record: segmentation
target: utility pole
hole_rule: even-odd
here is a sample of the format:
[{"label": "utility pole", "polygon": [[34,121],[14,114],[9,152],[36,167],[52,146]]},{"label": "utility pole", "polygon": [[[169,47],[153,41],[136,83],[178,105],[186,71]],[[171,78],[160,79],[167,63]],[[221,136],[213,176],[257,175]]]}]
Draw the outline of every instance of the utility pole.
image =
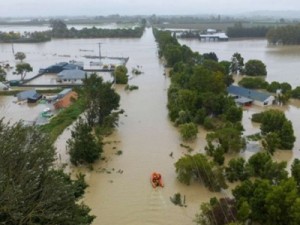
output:
[{"label": "utility pole", "polygon": [[99,58],[101,62],[101,44],[103,43],[98,43],[99,47]]}]

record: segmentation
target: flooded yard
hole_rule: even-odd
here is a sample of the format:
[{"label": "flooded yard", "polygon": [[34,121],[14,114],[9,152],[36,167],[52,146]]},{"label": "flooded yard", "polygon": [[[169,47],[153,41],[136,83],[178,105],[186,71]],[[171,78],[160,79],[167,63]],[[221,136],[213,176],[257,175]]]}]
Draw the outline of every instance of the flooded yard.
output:
[{"label": "flooded yard", "polygon": [[[90,49],[97,52],[97,43],[102,42],[104,55],[130,57],[127,66],[130,74],[131,69],[140,66],[143,73],[139,75],[130,75],[129,84],[139,86],[138,90],[129,92],[124,90],[124,86],[120,85],[114,86],[121,97],[120,107],[126,111],[120,118],[119,125],[114,133],[105,139],[105,146],[102,160],[96,163],[93,170],[70,167],[70,171],[74,172],[83,171],[86,175],[86,180],[89,185],[84,201],[92,210],[92,214],[96,215],[95,224],[132,225],[167,225],[191,225],[201,203],[207,201],[214,196],[220,197],[229,196],[231,192],[213,193],[200,184],[194,183],[189,186],[179,183],[176,178],[174,163],[188,151],[180,146],[182,142],[178,131],[169,120],[167,108],[167,92],[170,82],[169,78],[164,75],[165,69],[157,54],[157,46],[150,28],[145,33],[141,39],[100,39],[54,40],[48,43],[38,44],[19,44],[14,46],[19,50],[26,53],[28,62],[32,63],[35,69],[43,67],[60,61],[65,58],[57,55],[70,55],[70,59],[81,59],[82,55],[79,49]],[[270,64],[273,59],[263,41],[258,40],[250,43],[240,42],[230,42],[222,44],[214,42],[205,44],[194,42],[190,43],[193,50],[198,50],[202,53],[216,50],[219,58],[230,60],[231,53],[239,51],[241,44],[246,45],[246,49],[256,47],[246,55],[247,51],[243,52],[246,58],[256,58],[261,59],[262,54]],[[15,122],[21,119],[32,121],[46,106],[39,104],[33,106],[25,104],[20,105],[13,103],[15,96],[0,96],[0,116]],[[273,157],[277,160],[286,160],[290,162],[295,157],[299,157],[300,137],[299,101],[292,101],[288,106],[281,108],[293,123],[297,140],[293,151],[277,151]],[[252,114],[262,111],[261,107],[252,106],[244,109],[242,122],[245,129],[245,136],[259,132],[259,125],[251,122]],[[55,143],[61,164],[68,161],[68,155],[66,151],[66,142],[70,135],[70,129],[66,129]],[[192,143],[184,143],[191,146],[193,153],[204,152],[206,131],[200,128],[197,140]],[[153,189],[150,183],[150,174],[154,171],[161,172],[166,188]],[[177,207],[169,200],[176,192],[185,197],[187,207]],[[12,61],[10,45],[0,44],[0,58]],[[259,150],[254,143],[248,143],[248,149],[241,155],[247,158]],[[270,72],[268,76],[268,81],[276,80],[282,70],[276,72],[269,63]],[[286,75],[285,80],[290,81],[293,86],[299,86],[297,79],[293,79],[295,75],[292,71]],[[55,76],[50,74],[35,82],[54,82]],[[285,63],[284,56],[280,61],[285,70],[289,69],[290,64]],[[218,52],[217,48],[223,50]],[[290,60],[288,55],[286,61]]]}]

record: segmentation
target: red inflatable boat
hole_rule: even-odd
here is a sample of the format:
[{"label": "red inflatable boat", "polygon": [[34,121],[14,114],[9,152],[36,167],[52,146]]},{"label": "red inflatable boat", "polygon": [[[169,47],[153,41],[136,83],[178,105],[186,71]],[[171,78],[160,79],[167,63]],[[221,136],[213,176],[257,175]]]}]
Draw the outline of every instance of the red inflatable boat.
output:
[{"label": "red inflatable boat", "polygon": [[163,187],[164,187],[161,174],[156,172],[153,172],[151,175],[150,179],[151,185],[152,183],[153,188],[160,187],[158,186]]}]

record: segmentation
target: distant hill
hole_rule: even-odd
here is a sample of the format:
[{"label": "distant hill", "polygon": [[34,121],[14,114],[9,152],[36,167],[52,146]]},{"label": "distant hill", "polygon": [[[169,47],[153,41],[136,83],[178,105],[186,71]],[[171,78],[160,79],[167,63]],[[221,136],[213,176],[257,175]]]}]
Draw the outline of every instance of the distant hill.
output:
[{"label": "distant hill", "polygon": [[293,19],[300,19],[300,10],[295,10],[277,11],[266,10],[263,10],[259,11],[255,11],[243,13],[243,14],[239,16],[248,17],[252,17],[259,18],[257,17],[264,18],[276,18]]}]

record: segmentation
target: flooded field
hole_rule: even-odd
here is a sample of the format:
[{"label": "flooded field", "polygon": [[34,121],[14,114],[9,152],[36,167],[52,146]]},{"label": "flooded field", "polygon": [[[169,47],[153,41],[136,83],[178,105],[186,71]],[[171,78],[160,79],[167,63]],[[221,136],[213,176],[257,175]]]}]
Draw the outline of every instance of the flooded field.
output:
[{"label": "flooded field", "polygon": [[[180,146],[181,142],[178,131],[169,120],[166,106],[167,102],[167,90],[171,80],[164,75],[165,69],[157,56],[157,47],[151,29],[147,29],[142,39],[83,39],[71,40],[61,39],[41,44],[15,44],[14,47],[19,51],[25,52],[27,56],[26,60],[34,66],[35,71],[56,62],[72,59],[81,60],[84,53],[80,49],[92,50],[97,55],[98,47],[97,43],[101,42],[103,55],[129,57],[127,65],[129,70],[140,65],[143,74],[130,76],[129,84],[139,86],[138,90],[130,92],[124,90],[124,86],[118,85],[114,87],[121,96],[121,108],[125,110],[125,114],[120,117],[119,126],[113,134],[105,140],[106,144],[103,155],[105,159],[95,164],[92,172],[83,168],[78,169],[86,173],[86,181],[90,184],[83,201],[92,208],[92,214],[97,215],[94,224],[135,225],[143,224],[148,225],[191,225],[201,203],[208,200],[214,196],[226,196],[230,195],[229,191],[215,194],[210,192],[200,184],[193,183],[189,186],[179,183],[176,178],[174,163],[188,151]],[[250,41],[230,41],[225,43],[189,41],[181,42],[202,53],[214,51],[221,60],[229,60],[234,52],[240,52],[245,59],[255,58],[266,62],[269,73],[267,79],[269,81],[277,80],[290,82],[294,87],[300,85],[296,73],[292,66],[298,65],[300,61],[300,49],[290,51],[280,48],[269,48],[265,40],[252,40]],[[38,105],[31,108],[26,105],[15,105],[13,97],[0,96],[0,117],[4,116],[14,121],[25,118],[31,119],[34,115],[42,110],[44,106]],[[274,157],[277,160],[285,160],[290,161],[295,157],[299,157],[300,141],[299,101],[292,101],[288,106],[281,108],[293,123],[297,140],[293,151],[277,151]],[[264,109],[253,106],[244,110],[243,119],[243,124],[245,128],[245,135],[253,134],[259,132],[259,126],[252,123],[250,119],[252,114]],[[59,138],[56,143],[61,163],[68,161],[65,144],[70,135],[70,131],[68,128]],[[165,188],[154,190],[150,184],[150,174],[154,171],[159,171],[163,176]],[[194,149],[192,153],[203,152],[206,132],[200,128],[197,140],[189,145]],[[0,44],[0,61],[14,62],[11,50],[11,45]],[[187,207],[179,207],[172,204],[170,198],[176,193],[180,193],[185,197]],[[258,151],[257,145],[250,143],[246,152],[240,154],[247,158]],[[70,167],[71,172],[79,172],[74,168]],[[49,80],[55,79],[49,75]]]}]

